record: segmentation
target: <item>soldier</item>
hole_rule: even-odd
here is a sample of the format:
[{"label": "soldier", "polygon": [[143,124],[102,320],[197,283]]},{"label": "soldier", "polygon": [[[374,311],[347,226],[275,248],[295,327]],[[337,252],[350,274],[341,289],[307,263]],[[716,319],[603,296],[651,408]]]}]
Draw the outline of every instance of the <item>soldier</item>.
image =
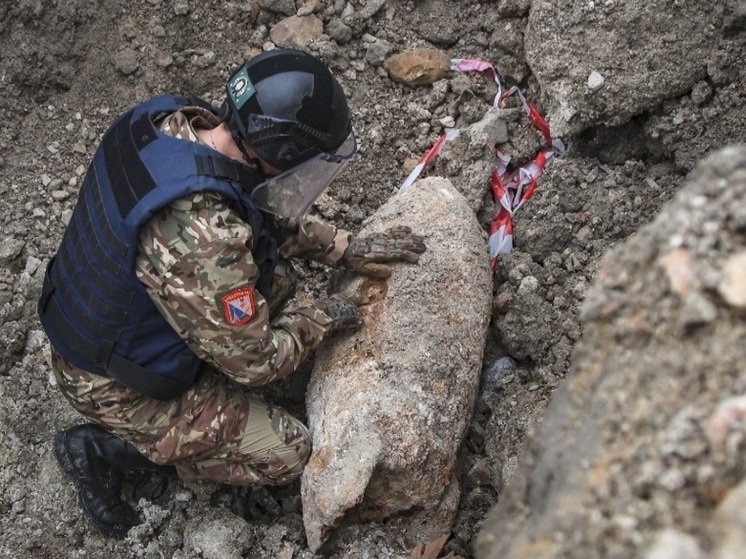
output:
[{"label": "soldier", "polygon": [[424,241],[404,227],[361,239],[305,213],[357,150],[348,105],[340,85],[323,62],[304,52],[276,49],[246,61],[228,80],[224,104],[218,109],[197,99],[167,96],[153,98],[120,116],[105,134],[86,175],[72,219],[46,275],[39,305],[40,320],[51,342],[54,371],[62,394],[89,422],[56,434],[53,448],[63,471],[76,483],[83,512],[92,525],[106,535],[121,537],[141,521],[133,506],[121,498],[122,477],[173,468],[184,482],[208,481],[249,486],[288,484],[299,476],[310,454],[310,436],[302,422],[243,388],[261,386],[291,374],[326,337],[361,327],[361,316],[355,302],[340,296],[319,300],[310,305],[286,308],[297,279],[290,258],[312,259],[331,266],[343,265],[358,273],[384,278],[391,272],[386,262],[416,262],[425,249]]}]

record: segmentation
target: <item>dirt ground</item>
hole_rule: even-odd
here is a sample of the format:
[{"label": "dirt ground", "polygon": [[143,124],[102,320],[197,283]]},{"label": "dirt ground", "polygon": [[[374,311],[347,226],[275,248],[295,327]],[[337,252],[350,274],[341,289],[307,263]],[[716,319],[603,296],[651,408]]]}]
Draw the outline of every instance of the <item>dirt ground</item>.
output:
[{"label": "dirt ground", "polygon": [[[143,504],[147,522],[123,541],[105,540],[87,526],[78,508],[73,486],[60,474],[52,452],[53,433],[81,421],[54,388],[47,357],[47,346],[35,309],[45,265],[57,249],[91,155],[112,119],[138,101],[166,92],[196,95],[216,103],[222,99],[222,85],[239,60],[271,46],[270,29],[298,9],[312,11],[325,24],[325,34],[306,46],[329,64],[348,93],[360,146],[359,155],[313,210],[353,232],[391,195],[446,126],[469,126],[488,109],[495,91],[487,75],[455,74],[434,85],[411,87],[393,81],[381,66],[386,55],[422,47],[443,49],[451,58],[476,58],[494,63],[508,85],[518,84],[542,111],[542,93],[519,44],[508,50],[502,33],[507,21],[518,34],[525,28],[530,6],[529,0],[476,1],[402,0],[231,2],[216,0],[20,0],[0,5],[0,193],[3,203],[0,239],[0,409],[0,557],[192,558],[204,557],[309,559],[313,556],[305,545],[298,485],[271,490],[272,502],[258,502],[250,490],[216,485],[187,486],[172,478],[165,496]],[[656,214],[698,160],[719,144],[744,139],[729,133],[714,138],[706,123],[723,118],[716,92],[739,102],[738,84],[716,84],[703,80],[707,87],[684,92],[618,128],[594,128],[564,140],[569,151],[545,173],[537,193],[516,218],[516,251],[501,260],[494,274],[494,316],[484,360],[485,387],[459,458],[462,489],[460,511],[444,553],[470,559],[481,523],[514,472],[525,439],[540,422],[550,396],[568,371],[572,349],[583,330],[576,311],[602,254]],[[409,558],[412,545],[373,526],[347,530],[330,548],[331,558]],[[304,384],[310,369],[306,367],[293,379],[267,392],[302,417]],[[310,293],[322,293],[336,277],[320,265],[302,268],[303,288]],[[478,215],[486,229],[494,208],[486,203]],[[670,125],[679,114],[702,129]],[[492,366],[505,355],[513,359],[514,367]]]}]

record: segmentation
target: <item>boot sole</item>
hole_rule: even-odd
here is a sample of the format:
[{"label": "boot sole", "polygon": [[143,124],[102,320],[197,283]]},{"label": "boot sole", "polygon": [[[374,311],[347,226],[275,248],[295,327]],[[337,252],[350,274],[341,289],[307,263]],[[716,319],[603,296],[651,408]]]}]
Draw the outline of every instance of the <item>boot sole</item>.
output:
[{"label": "boot sole", "polygon": [[122,539],[127,536],[128,530],[123,530],[119,528],[104,524],[99,521],[92,515],[87,503],[82,496],[83,492],[68,452],[65,434],[63,431],[55,435],[54,440],[54,450],[55,456],[62,472],[73,481],[78,493],[78,503],[84,515],[90,524],[100,532],[107,536]]}]

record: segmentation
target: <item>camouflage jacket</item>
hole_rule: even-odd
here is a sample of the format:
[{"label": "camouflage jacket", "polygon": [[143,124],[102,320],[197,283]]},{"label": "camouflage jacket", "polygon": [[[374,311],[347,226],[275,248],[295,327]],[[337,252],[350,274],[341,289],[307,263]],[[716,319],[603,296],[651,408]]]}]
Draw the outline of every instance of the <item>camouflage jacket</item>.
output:
[{"label": "camouflage jacket", "polygon": [[[250,386],[262,385],[291,373],[321,341],[328,329],[330,318],[311,305],[282,312],[270,322],[268,303],[253,287],[259,273],[251,254],[253,239],[251,228],[224,198],[215,193],[200,193],[180,199],[156,213],[140,232],[136,273],[157,307],[174,329],[197,355],[238,383]],[[333,266],[338,264],[349,241],[350,234],[310,215],[296,220],[276,220],[280,258],[311,259]],[[184,140],[202,142],[195,129],[216,127],[220,122],[214,114],[197,107],[190,107],[166,117],[159,123],[162,131]],[[241,309],[250,321],[231,320],[226,301],[234,301],[241,297]]]}]

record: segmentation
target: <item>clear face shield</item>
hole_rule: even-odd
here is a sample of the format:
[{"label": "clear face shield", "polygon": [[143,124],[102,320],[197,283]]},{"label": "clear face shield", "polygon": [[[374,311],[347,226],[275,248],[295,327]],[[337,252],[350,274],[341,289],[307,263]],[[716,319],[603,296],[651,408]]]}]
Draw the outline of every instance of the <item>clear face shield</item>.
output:
[{"label": "clear face shield", "polygon": [[252,201],[261,209],[278,216],[291,218],[303,216],[311,206],[337,175],[342,170],[357,151],[357,146],[354,132],[350,133],[340,147],[332,154],[322,153],[299,165],[268,179],[256,187],[252,193]]}]

